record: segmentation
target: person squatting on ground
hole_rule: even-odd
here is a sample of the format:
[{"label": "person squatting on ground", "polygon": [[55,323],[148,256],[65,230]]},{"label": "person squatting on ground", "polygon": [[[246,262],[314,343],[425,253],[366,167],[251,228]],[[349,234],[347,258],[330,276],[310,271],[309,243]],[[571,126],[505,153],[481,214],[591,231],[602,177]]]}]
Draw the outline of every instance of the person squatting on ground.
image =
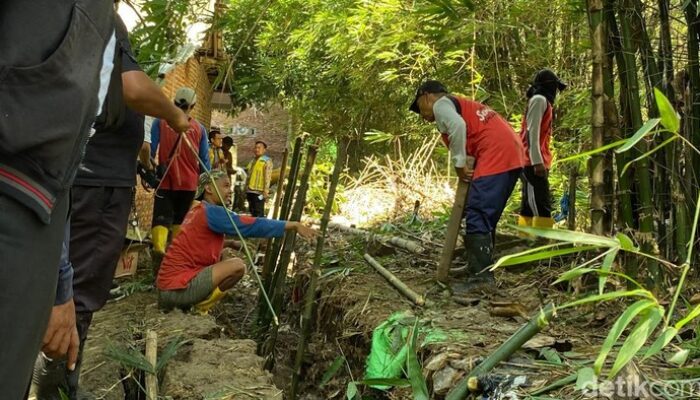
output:
[{"label": "person squatting on ground", "polygon": [[[199,174],[203,171],[197,158],[201,159],[206,170],[212,169],[209,162],[209,149],[207,133],[204,126],[189,114],[193,110],[196,103],[196,95],[194,89],[183,87],[177,90],[174,101],[175,105],[188,114],[189,119],[189,128],[184,136],[173,130],[167,122],[161,119],[154,119],[151,130],[151,153],[152,157],[158,156],[158,166],[161,178],[160,187],[156,192],[154,201],[151,236],[156,265],[165,252],[169,232],[172,240],[178,233],[181,224],[190,207],[195,195]],[[188,145],[182,139],[185,135],[198,155],[194,154]]]},{"label": "person squatting on ground", "polygon": [[114,52],[114,13],[111,2],[79,0],[2,0],[0,4],[0,324],[0,383],[3,399],[20,399],[26,395],[34,362],[39,351],[53,305],[63,304],[70,299],[70,277],[58,281],[59,263],[69,207],[69,191],[93,123],[107,91]]},{"label": "person squatting on ground", "polygon": [[255,158],[249,162],[247,167],[248,179],[246,186],[246,195],[249,207],[250,214],[255,217],[265,217],[265,204],[269,197],[269,193],[272,177],[273,162],[271,158],[266,155],[267,145],[264,141],[257,141],[254,148]]},{"label": "person squatting on ground", "polygon": [[[430,80],[419,86],[414,100],[409,109],[419,114],[426,121],[435,122],[444,142],[448,147],[459,179],[472,180],[465,205],[466,231],[464,239],[467,264],[468,280],[453,284],[453,292],[460,293],[493,281],[493,273],[489,271],[481,271],[493,263],[492,256],[496,226],[519,177],[525,162],[522,144],[506,120],[486,105],[459,96],[451,95],[440,82]],[[475,157],[475,166],[473,170],[466,165],[467,155]]]},{"label": "person squatting on ground", "polygon": [[[200,176],[196,199],[203,200],[190,210],[182,224],[180,234],[176,236],[167,251],[158,272],[156,283],[159,295],[158,303],[163,309],[195,307],[198,311],[205,313],[223,297],[225,291],[233,287],[246,273],[246,263],[238,258],[221,260],[221,255],[225,242],[225,236],[239,237],[237,231],[245,238],[261,238],[282,237],[287,230],[294,230],[303,238],[313,238],[318,232],[298,222],[294,222],[238,215],[225,209],[217,192],[222,196],[227,205],[231,200],[230,181],[225,171],[212,169],[210,177],[206,172]],[[236,227],[232,225],[227,212],[230,212]]]},{"label": "person squatting on ground", "polygon": [[[32,390],[38,399],[61,399],[59,389],[72,400],[78,398],[78,383],[83,349],[93,313],[101,309],[106,302],[124,239],[136,181],[136,159],[144,141],[144,113],[164,118],[181,133],[189,127],[186,115],[167,98],[160,89],[139,67],[132,54],[126,28],[117,15],[115,33],[116,41],[115,64],[105,102],[103,114],[95,123],[95,132],[88,142],[83,160],[80,164],[71,192],[72,201],[69,233],[65,236],[62,269],[73,267],[72,288],[73,298],[61,305],[54,306],[44,340],[44,352],[37,357]],[[80,340],[79,352],[75,342],[70,343],[71,354],[68,360],[58,356],[62,334],[61,325],[68,325]],[[76,362],[71,372],[66,364]]]},{"label": "person squatting on ground", "polygon": [[522,200],[518,225],[545,228],[551,228],[554,223],[552,216],[552,204],[548,178],[548,172],[551,167],[552,156],[550,146],[554,116],[553,107],[557,93],[564,90],[567,86],[555,73],[548,69],[542,69],[535,74],[531,85],[527,92],[528,103],[527,110],[522,120],[521,139],[525,149],[526,165],[522,174]]}]

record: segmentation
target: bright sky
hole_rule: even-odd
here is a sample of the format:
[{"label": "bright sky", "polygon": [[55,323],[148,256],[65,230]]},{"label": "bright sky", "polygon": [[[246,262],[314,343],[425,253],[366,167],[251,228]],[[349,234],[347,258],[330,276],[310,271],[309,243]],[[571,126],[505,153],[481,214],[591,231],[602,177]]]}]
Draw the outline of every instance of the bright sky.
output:
[{"label": "bright sky", "polygon": [[[128,31],[132,31],[139,21],[138,15],[136,13],[131,7],[123,2],[120,2],[118,6],[118,12],[127,27]],[[209,24],[198,22],[197,23],[189,24],[187,30],[187,36],[189,41],[199,46],[204,39],[206,30],[209,28]],[[205,11],[212,12],[214,9],[215,0],[210,0],[206,10],[202,10]],[[138,9],[138,5],[134,6]]]}]

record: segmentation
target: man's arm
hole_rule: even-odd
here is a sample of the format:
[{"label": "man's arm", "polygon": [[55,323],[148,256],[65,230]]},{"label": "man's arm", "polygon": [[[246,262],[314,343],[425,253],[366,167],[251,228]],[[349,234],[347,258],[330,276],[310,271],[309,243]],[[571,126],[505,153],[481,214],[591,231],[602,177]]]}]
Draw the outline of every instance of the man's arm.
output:
[{"label": "man's arm", "polygon": [[189,123],[186,114],[164,95],[162,91],[144,72],[135,70],[122,73],[123,89],[124,99],[129,108],[143,114],[161,118],[167,121],[170,127],[180,133],[185,132],[189,129]]},{"label": "man's arm", "polygon": [[535,95],[530,100],[528,104],[528,109],[526,117],[527,123],[527,137],[529,145],[529,157],[533,166],[541,166],[543,170],[544,163],[540,147],[540,139],[542,118],[547,108],[547,100],[542,95]]},{"label": "man's arm", "polygon": [[314,237],[318,232],[313,229],[305,226],[299,222],[241,216],[229,211],[236,228],[234,228],[227,214],[227,210],[220,206],[207,204],[205,209],[208,225],[211,230],[215,232],[231,236],[237,236],[237,229],[243,237],[263,238],[282,237],[285,231],[294,230],[303,237],[308,238]]},{"label": "man's arm", "polygon": [[466,150],[467,136],[467,128],[466,123],[449,99],[444,98],[435,102],[433,109],[436,123],[440,132],[448,133],[449,141],[449,148],[454,167],[459,177],[466,180],[470,179],[473,172],[473,170],[468,167],[466,162],[467,158]]}]

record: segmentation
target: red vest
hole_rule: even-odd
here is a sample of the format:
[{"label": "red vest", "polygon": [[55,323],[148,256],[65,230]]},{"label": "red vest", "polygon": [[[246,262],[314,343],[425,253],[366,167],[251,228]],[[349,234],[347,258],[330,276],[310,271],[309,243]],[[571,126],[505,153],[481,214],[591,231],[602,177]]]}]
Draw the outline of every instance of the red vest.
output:
[{"label": "red vest", "polygon": [[[160,119],[160,137],[158,154],[159,164],[164,165],[169,165],[167,175],[162,179],[161,188],[168,190],[175,190],[196,191],[200,172],[200,167],[196,156],[183,140],[178,141],[179,134],[174,131],[167,123],[167,121]],[[186,134],[195,151],[199,154],[199,147],[202,140],[203,133],[201,124],[193,118],[189,118],[190,128]],[[172,150],[176,143],[178,147],[175,151]],[[172,157],[168,158],[172,152]]]},{"label": "red vest", "polygon": [[208,225],[205,204],[201,202],[188,212],[181,226],[181,230],[168,248],[158,272],[157,281],[157,287],[162,290],[172,290],[186,288],[191,279],[203,269],[218,262],[224,243],[224,235],[211,230]]},{"label": "red vest", "polygon": [[[467,132],[466,151],[469,156],[475,157],[476,161],[473,179],[491,175],[495,175],[515,169],[522,168],[525,164],[525,157],[523,147],[521,142],[509,124],[497,113],[486,105],[460,97],[453,96],[459,105],[458,110],[465,122]],[[442,133],[443,142],[449,147],[449,141],[448,134]]]},{"label": "red vest", "polygon": [[[553,110],[551,104],[547,103],[547,107],[542,118],[540,129],[539,146],[545,168],[549,170],[551,166],[552,156],[550,149],[550,142],[552,131]],[[532,165],[529,152],[530,148],[527,126],[527,109],[523,117],[520,135],[525,151],[526,163],[527,167]]]}]

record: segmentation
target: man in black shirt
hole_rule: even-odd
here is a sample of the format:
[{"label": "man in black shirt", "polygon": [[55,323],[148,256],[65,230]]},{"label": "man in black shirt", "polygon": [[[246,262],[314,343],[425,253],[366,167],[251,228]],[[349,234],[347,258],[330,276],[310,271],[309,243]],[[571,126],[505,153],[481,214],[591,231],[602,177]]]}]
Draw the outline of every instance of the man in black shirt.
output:
[{"label": "man in black shirt", "polygon": [[[105,106],[116,110],[123,109],[119,115],[107,118],[110,122],[96,126],[96,131],[87,144],[85,156],[79,167],[72,189],[72,202],[70,228],[70,261],[73,266],[73,298],[75,321],[72,329],[77,328],[77,334],[80,340],[80,351],[75,367],[60,358],[51,359],[43,353],[38,356],[35,369],[33,390],[39,399],[61,399],[59,388],[72,399],[76,399],[83,347],[93,314],[103,307],[109,295],[109,291],[125,236],[136,178],[136,160],[144,139],[144,113],[165,119],[180,133],[190,127],[184,113],[173,104],[139,67],[132,54],[127,31],[121,20],[117,18],[116,33],[117,45],[118,73],[112,80],[121,78],[121,85],[111,86]],[[71,312],[54,308],[52,319],[56,313]],[[66,327],[55,327],[58,331]]]}]

